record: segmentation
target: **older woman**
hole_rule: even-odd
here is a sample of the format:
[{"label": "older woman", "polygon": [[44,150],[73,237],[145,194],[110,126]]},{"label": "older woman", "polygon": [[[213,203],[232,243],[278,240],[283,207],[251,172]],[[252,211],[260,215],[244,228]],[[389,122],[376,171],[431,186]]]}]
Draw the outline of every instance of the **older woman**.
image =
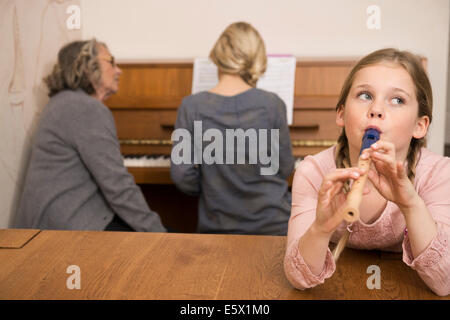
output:
[{"label": "older woman", "polygon": [[68,44],[61,49],[58,55],[58,61],[53,71],[45,80],[49,90],[50,101],[43,111],[32,148],[30,162],[26,174],[22,196],[15,222],[16,227],[28,227],[45,229],[99,230],[145,231],[162,232],[166,231],[157,214],[150,210],[139,188],[124,166],[118,142],[114,120],[111,113],[102,101],[118,90],[119,77],[121,72],[105,44],[93,40],[87,41],[76,41]]}]

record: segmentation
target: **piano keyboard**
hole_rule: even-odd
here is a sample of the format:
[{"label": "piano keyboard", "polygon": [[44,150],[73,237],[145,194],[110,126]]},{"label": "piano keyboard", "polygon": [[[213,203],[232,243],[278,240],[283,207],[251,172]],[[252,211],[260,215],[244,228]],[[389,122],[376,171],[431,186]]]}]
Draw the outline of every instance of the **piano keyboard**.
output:
[{"label": "piano keyboard", "polygon": [[[170,167],[170,156],[166,155],[127,155],[123,157],[124,165],[126,167]],[[296,158],[295,164],[295,168],[296,168],[303,158]]]},{"label": "piano keyboard", "polygon": [[125,167],[170,167],[170,156],[166,155],[127,155],[125,156],[124,157],[124,163]]}]

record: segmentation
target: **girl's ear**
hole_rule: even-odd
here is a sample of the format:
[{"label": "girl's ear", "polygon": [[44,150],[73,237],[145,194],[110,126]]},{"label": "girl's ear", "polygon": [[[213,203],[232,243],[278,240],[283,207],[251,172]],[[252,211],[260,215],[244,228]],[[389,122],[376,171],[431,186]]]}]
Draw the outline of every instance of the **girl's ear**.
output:
[{"label": "girl's ear", "polygon": [[430,122],[429,117],[427,116],[422,116],[416,120],[416,124],[413,133],[413,137],[417,139],[420,139],[424,137],[427,133]]},{"label": "girl's ear", "polygon": [[340,127],[344,127],[344,106],[342,105],[337,109],[336,116],[336,124]]}]

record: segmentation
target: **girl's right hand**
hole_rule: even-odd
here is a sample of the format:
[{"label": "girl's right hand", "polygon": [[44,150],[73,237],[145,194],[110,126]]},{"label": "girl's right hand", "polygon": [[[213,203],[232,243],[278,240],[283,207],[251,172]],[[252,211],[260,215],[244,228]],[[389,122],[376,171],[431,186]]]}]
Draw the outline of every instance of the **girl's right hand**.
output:
[{"label": "girl's right hand", "polygon": [[364,170],[356,167],[351,168],[337,169],[333,172],[325,176],[319,191],[316,212],[316,218],[312,225],[315,231],[325,236],[330,237],[344,219],[342,212],[346,200],[346,196],[343,191],[344,183],[350,179],[357,180],[360,176],[364,174]]}]

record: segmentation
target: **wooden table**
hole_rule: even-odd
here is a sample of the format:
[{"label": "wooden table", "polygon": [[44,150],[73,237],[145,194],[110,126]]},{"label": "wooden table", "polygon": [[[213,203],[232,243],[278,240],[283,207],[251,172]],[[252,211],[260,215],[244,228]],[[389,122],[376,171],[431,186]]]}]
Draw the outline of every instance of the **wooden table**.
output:
[{"label": "wooden table", "polygon": [[[189,300],[206,299],[210,300],[279,299],[449,299],[436,296],[429,290],[416,273],[402,262],[399,255],[382,254],[377,251],[364,251],[345,249],[339,261],[335,274],[322,285],[305,291],[300,291],[293,288],[284,276],[283,265],[286,238],[275,236],[256,236],[156,233],[99,232],[89,231],[48,231],[17,229],[0,230],[0,299],[176,299]],[[368,289],[366,282],[371,275],[366,272],[369,265],[379,265],[381,272],[381,289]],[[69,290],[66,286],[66,280],[72,275],[65,272],[70,265],[76,265],[80,268],[81,288]]]}]

